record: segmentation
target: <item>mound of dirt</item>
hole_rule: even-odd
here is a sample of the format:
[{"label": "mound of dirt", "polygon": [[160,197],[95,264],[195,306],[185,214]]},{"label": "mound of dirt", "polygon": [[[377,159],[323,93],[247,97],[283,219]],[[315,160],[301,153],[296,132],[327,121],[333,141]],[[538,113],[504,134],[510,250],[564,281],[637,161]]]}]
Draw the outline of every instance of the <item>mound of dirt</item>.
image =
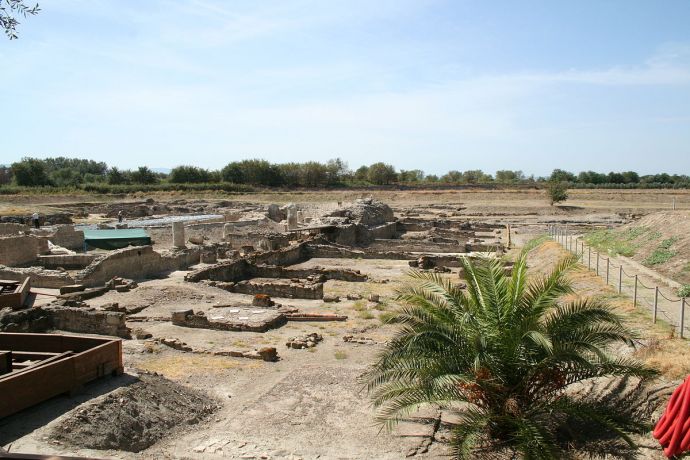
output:
[{"label": "mound of dirt", "polygon": [[103,450],[112,449],[133,452],[138,452],[149,447],[167,435],[177,426],[197,424],[219,408],[218,404],[206,395],[173,382],[155,374],[141,374],[138,381],[128,386],[120,388],[76,409],[64,419],[52,430],[51,438],[78,447]]}]

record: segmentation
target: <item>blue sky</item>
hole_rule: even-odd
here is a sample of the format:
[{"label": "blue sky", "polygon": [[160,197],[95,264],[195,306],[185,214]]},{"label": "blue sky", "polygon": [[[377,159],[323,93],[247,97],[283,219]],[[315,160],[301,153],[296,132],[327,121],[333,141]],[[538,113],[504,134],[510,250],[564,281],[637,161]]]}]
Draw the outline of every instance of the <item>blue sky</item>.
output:
[{"label": "blue sky", "polygon": [[213,1],[55,0],[41,3],[42,12],[22,22],[19,41],[0,40],[0,98],[2,102],[0,163],[9,163],[25,156],[75,156],[102,160],[119,167],[172,167],[183,163],[216,169],[233,160],[258,157],[277,162],[319,160],[341,157],[352,167],[383,160],[402,168],[438,173],[453,169],[521,169],[529,174],[544,175],[553,169],[690,173],[690,3],[686,0],[507,1],[417,0],[289,0]]}]

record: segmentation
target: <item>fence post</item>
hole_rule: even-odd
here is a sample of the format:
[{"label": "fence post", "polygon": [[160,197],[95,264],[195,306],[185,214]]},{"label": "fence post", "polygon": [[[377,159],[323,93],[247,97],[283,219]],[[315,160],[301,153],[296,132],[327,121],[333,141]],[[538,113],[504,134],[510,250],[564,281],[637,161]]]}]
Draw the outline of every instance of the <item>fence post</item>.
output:
[{"label": "fence post", "polygon": [[684,338],[684,326],[685,306],[685,297],[682,297],[681,300],[680,322],[680,338]]},{"label": "fence post", "polygon": [[656,286],[655,289],[654,307],[653,316],[653,323],[656,323],[657,319],[658,304],[658,300],[659,290],[658,286]]},{"label": "fence post", "polygon": [[606,263],[606,283],[608,286],[609,282],[609,279],[610,257],[608,257]]},{"label": "fence post", "polygon": [[597,277],[599,274],[599,265],[600,253],[598,252],[596,252],[596,271]]},{"label": "fence post", "polygon": [[591,270],[591,247],[588,247],[588,270]]},{"label": "fence post", "polygon": [[619,268],[619,278],[618,289],[618,293],[621,294],[622,292],[622,283],[623,269],[622,262]]},{"label": "fence post", "polygon": [[636,273],[634,280],[634,288],[633,305],[635,309],[637,305],[638,281],[638,276]]}]

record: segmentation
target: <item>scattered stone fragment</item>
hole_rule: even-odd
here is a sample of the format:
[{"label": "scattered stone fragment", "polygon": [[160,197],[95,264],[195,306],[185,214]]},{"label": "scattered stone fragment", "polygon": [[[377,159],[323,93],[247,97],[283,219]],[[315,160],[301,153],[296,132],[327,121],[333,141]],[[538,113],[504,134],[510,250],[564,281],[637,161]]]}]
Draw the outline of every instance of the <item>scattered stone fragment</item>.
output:
[{"label": "scattered stone fragment", "polygon": [[324,295],[323,297],[323,301],[329,303],[340,302],[340,297],[336,295],[332,295],[328,294],[330,295]]},{"label": "scattered stone fragment", "polygon": [[135,339],[140,340],[144,340],[152,338],[153,336],[152,334],[138,327],[132,329],[132,334]]},{"label": "scattered stone fragment", "polygon": [[189,352],[193,351],[193,348],[180,340],[176,338],[159,338],[154,340],[155,344],[156,342],[174,349],[182,351]]},{"label": "scattered stone fragment", "polygon": [[317,343],[321,342],[323,339],[322,335],[317,333],[311,333],[304,336],[290,338],[286,344],[286,347],[296,349],[311,348],[315,347]]},{"label": "scattered stone fragment", "polygon": [[379,303],[380,301],[380,296],[377,294],[370,294],[368,298],[369,301],[375,303]]},{"label": "scattered stone fragment", "polygon": [[354,293],[350,293],[345,297],[349,300],[358,300],[362,299],[362,296],[360,294]]},{"label": "scattered stone fragment", "polygon": [[361,344],[366,345],[373,345],[377,344],[377,342],[371,338],[367,337],[356,337],[352,335],[346,335],[342,337],[344,342]]}]

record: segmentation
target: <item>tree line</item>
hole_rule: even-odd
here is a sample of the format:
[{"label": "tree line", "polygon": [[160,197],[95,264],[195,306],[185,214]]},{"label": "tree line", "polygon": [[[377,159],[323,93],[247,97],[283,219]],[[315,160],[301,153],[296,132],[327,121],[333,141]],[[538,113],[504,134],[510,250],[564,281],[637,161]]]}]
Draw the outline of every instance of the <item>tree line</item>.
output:
[{"label": "tree line", "polygon": [[168,173],[156,172],[145,166],[130,170],[124,170],[91,160],[61,157],[41,159],[27,157],[8,166],[0,167],[0,186],[79,188],[96,191],[100,188],[107,190],[107,186],[125,186],[135,185],[156,186],[192,184],[232,184],[262,187],[317,188],[398,185],[449,185],[494,184],[534,185],[557,182],[565,184],[569,187],[606,187],[625,188],[648,187],[652,188],[669,187],[690,188],[690,178],[686,175],[672,175],[665,173],[649,175],[640,175],[633,171],[601,173],[590,171],[582,171],[577,174],[557,168],[547,177],[527,176],[520,170],[498,170],[493,175],[480,170],[452,170],[442,175],[425,174],[422,170],[398,170],[392,165],[380,162],[362,166],[352,171],[342,159],[333,159],[323,163],[314,161],[304,162],[272,163],[258,158],[231,162],[219,170],[211,170],[189,165],[177,166]]}]

